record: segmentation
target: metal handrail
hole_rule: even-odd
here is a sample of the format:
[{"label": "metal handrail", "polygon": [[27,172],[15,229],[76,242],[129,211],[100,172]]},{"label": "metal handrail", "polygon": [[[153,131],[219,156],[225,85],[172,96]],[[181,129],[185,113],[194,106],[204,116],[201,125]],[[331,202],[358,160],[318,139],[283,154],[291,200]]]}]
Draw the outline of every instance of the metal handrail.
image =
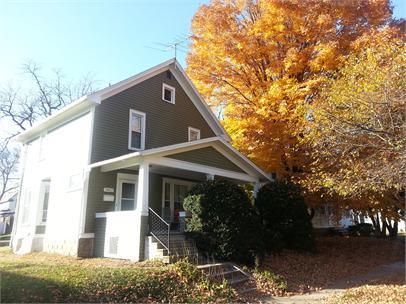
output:
[{"label": "metal handrail", "polygon": [[168,257],[170,254],[170,224],[166,222],[163,218],[156,213],[153,209],[149,208],[149,230],[151,235],[154,236],[157,241],[162,244],[163,247],[167,249],[168,253]]}]

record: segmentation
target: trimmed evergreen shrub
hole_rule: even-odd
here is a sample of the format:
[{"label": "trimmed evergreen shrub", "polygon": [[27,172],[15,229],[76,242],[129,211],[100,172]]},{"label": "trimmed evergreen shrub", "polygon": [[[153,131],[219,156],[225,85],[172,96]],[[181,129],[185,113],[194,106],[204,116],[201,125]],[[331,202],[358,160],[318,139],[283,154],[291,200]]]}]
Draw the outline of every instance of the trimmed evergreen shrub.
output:
[{"label": "trimmed evergreen shrub", "polygon": [[186,232],[194,239],[199,250],[209,256],[222,261],[233,261],[248,264],[252,264],[254,260],[258,232],[261,228],[252,204],[246,192],[241,187],[226,180],[215,180],[208,181],[195,185],[184,200],[184,209],[192,213],[192,217],[186,220]]},{"label": "trimmed evergreen shrub", "polygon": [[311,222],[311,218],[307,210],[307,207],[301,194],[298,186],[286,181],[277,181],[264,185],[259,191],[255,201],[255,205],[262,220],[264,228],[264,246],[266,251],[279,251],[285,249],[289,249],[297,251],[312,251],[316,248],[313,236],[313,230]]}]

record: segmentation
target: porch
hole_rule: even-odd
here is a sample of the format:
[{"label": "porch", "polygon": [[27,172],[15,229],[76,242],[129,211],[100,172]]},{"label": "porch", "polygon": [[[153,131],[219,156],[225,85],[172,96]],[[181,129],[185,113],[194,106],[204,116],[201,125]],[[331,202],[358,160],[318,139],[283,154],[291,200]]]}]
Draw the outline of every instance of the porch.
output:
[{"label": "porch", "polygon": [[[247,169],[247,163],[239,166],[214,148],[209,151],[200,148],[198,151],[178,151],[170,150],[169,155],[157,155],[151,152],[146,156],[136,152],[126,156],[92,165],[89,175],[89,187],[86,212],[86,232],[94,234],[93,256],[128,259],[136,261],[152,258],[151,246],[169,256],[175,243],[177,249],[191,245],[182,235],[184,219],[186,215],[183,209],[183,199],[195,184],[209,179],[226,179],[236,183],[252,183],[255,190],[259,188],[260,182],[265,180],[266,176],[261,176]],[[203,152],[210,152],[207,156],[201,157]]]}]

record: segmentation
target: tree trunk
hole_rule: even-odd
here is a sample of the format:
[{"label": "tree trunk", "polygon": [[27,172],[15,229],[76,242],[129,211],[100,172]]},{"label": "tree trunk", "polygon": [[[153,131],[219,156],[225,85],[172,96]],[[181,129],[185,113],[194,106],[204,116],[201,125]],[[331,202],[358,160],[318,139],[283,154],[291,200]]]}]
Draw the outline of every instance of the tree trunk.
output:
[{"label": "tree trunk", "polygon": [[394,221],[393,225],[392,226],[390,219],[387,224],[387,227],[389,232],[389,236],[392,238],[396,238],[398,234],[398,222]]}]

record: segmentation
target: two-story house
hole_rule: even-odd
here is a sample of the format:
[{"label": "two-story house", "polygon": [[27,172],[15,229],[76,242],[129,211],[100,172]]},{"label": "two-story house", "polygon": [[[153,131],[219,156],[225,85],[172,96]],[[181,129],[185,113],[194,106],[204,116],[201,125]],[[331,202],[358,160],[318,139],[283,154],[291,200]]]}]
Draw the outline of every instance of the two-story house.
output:
[{"label": "two-story house", "polygon": [[193,184],[209,179],[223,178],[239,183],[252,183],[257,190],[259,183],[269,181],[268,175],[231,146],[229,137],[215,116],[200,96],[180,65],[176,60],[170,60],[148,70],[89,95],[83,97],[19,135],[18,139],[23,145],[23,172],[17,210],[17,219],[12,239],[12,248],[15,253],[24,253],[40,251],[83,257],[97,256],[130,259],[136,261],[154,257],[145,249],[152,234],[158,240],[160,245],[169,250],[169,238],[179,232],[179,221],[182,214],[182,199]]}]

